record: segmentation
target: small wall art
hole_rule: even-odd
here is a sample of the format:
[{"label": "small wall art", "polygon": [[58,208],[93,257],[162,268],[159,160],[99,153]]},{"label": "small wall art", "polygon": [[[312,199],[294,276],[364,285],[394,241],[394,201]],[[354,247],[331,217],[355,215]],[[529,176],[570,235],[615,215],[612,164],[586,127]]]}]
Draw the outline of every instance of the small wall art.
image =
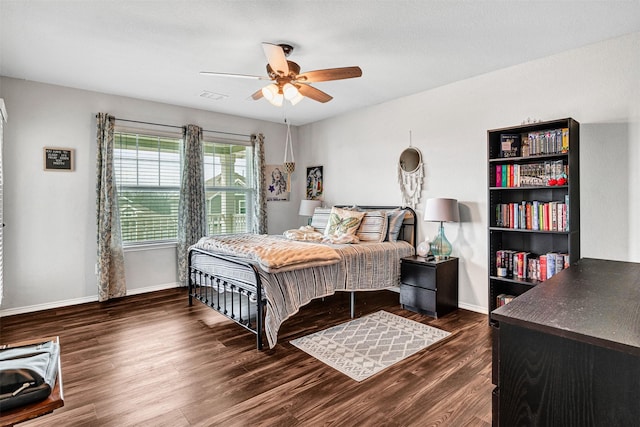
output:
[{"label": "small wall art", "polygon": [[310,200],[321,200],[323,195],[323,166],[313,166],[307,168],[306,198]]},{"label": "small wall art", "polygon": [[282,165],[266,165],[265,169],[267,189],[266,193],[267,197],[267,201],[289,201],[290,190],[288,187],[288,174]]},{"label": "small wall art", "polygon": [[44,171],[65,171],[69,172],[74,170],[74,149],[69,148],[47,147],[43,147],[44,165]]}]

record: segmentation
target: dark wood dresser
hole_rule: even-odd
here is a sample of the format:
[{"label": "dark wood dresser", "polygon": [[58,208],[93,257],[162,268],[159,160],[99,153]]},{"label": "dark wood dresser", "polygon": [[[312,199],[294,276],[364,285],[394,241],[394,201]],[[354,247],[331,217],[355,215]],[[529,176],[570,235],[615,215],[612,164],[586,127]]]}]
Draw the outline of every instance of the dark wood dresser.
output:
[{"label": "dark wood dresser", "polygon": [[493,332],[493,382],[496,386],[493,393],[493,426],[630,426],[640,424],[640,264],[592,259],[581,259],[574,265],[491,313]]}]

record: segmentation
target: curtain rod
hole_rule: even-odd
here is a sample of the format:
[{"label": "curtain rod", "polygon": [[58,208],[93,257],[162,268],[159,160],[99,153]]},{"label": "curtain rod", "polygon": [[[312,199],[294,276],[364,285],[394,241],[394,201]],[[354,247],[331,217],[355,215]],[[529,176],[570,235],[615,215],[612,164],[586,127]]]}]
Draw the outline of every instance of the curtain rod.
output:
[{"label": "curtain rod", "polygon": [[[184,129],[184,126],[179,126],[163,124],[156,123],[150,122],[140,121],[125,119],[114,117],[115,120],[133,123],[144,124],[167,127],[178,129]],[[221,131],[213,130],[209,130],[203,129],[203,132],[207,132],[214,133],[229,135],[247,137],[250,139],[251,135],[235,133]]]}]

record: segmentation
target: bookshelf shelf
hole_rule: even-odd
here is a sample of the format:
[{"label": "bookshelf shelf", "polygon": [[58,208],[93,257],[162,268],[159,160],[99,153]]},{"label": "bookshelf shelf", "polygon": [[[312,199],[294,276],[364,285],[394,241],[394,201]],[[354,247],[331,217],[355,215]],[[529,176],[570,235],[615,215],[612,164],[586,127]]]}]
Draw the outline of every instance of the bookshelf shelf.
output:
[{"label": "bookshelf shelf", "polygon": [[568,185],[563,185],[561,186],[555,186],[551,187],[547,186],[532,186],[510,187],[489,187],[489,190],[500,191],[514,191],[531,190],[535,190],[564,189],[568,189]]},{"label": "bookshelf shelf", "polygon": [[515,228],[493,227],[489,227],[489,230],[492,231],[512,232],[525,233],[558,234],[570,234],[570,231],[566,231],[544,230],[535,230]]},{"label": "bookshelf shelf", "polygon": [[542,283],[541,281],[524,279],[519,279],[503,277],[495,276],[490,276],[490,279],[493,280],[503,282],[514,283],[518,284],[532,287]]},{"label": "bookshelf shelf", "polygon": [[[488,304],[490,313],[504,302],[505,297],[516,297],[528,291],[558,271],[576,262],[580,258],[579,129],[579,123],[571,118],[567,118],[487,131],[488,162],[488,237],[489,251]],[[494,324],[491,314],[488,321]]]}]

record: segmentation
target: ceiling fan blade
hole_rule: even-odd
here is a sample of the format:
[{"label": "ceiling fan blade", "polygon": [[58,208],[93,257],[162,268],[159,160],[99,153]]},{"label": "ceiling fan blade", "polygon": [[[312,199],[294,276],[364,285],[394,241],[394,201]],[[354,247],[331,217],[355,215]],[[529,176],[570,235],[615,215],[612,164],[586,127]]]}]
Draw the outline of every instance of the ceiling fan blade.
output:
[{"label": "ceiling fan blade", "polygon": [[298,85],[299,92],[304,96],[319,102],[325,103],[333,99],[333,97],[324,92],[309,85],[303,84]]},{"label": "ceiling fan blade", "polygon": [[200,74],[203,75],[222,77],[227,77],[240,78],[260,80],[272,80],[268,77],[266,76],[258,76],[241,74],[229,73],[211,72],[205,71],[201,71]]},{"label": "ceiling fan blade", "polygon": [[283,49],[281,46],[271,43],[263,42],[262,45],[265,55],[271,68],[277,72],[281,72],[285,76],[289,74],[289,69],[285,54]]},{"label": "ceiling fan blade", "polygon": [[263,97],[263,93],[261,88],[251,95],[251,97],[254,100],[258,100]]},{"label": "ceiling fan blade", "polygon": [[320,82],[325,81],[346,79],[360,77],[362,76],[362,70],[357,65],[352,67],[347,67],[326,69],[311,71],[300,74],[296,79],[297,81],[308,82]]}]

